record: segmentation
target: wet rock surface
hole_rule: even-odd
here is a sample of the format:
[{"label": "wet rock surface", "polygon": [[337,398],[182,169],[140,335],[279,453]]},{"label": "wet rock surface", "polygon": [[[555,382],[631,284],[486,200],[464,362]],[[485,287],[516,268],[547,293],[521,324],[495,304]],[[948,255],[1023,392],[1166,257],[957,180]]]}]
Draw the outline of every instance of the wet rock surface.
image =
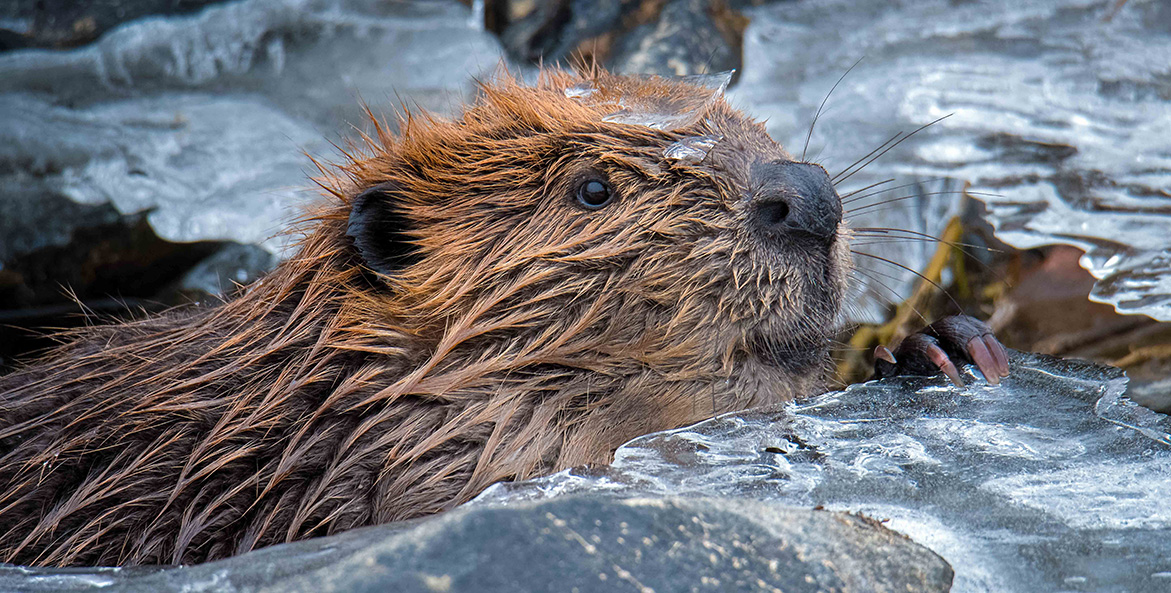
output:
[{"label": "wet rock surface", "polygon": [[0,50],[31,47],[69,47],[91,42],[106,31],[122,23],[147,16],[181,14],[195,11],[203,7],[224,0],[11,0],[0,7]]},{"label": "wet rock surface", "polygon": [[606,64],[613,70],[622,73],[655,74],[666,76],[682,76],[740,69],[740,38],[748,20],[722,3],[708,0],[674,0],[665,4],[655,21],[640,26],[623,37],[612,50]]},{"label": "wet rock surface", "polygon": [[472,591],[495,592],[571,590],[607,592],[623,591],[944,592],[950,587],[952,569],[935,554],[873,521],[852,515],[736,499],[616,498],[592,495],[567,497],[510,505],[469,507],[405,526],[388,525],[357,530],[333,537],[273,547],[235,558],[197,566],[159,570],[57,571],[0,567],[0,587],[15,586],[27,591],[81,591],[99,587],[108,592],[249,591],[281,592],[320,591]]},{"label": "wet rock surface", "polygon": [[[50,332],[93,323],[94,319],[128,318],[229,292],[230,282],[212,282],[212,274],[250,280],[272,267],[274,257],[260,247],[220,241],[202,241],[180,244],[159,239],[143,214],[119,214],[110,204],[80,205],[60,195],[29,192],[0,199],[0,300],[0,372],[6,371],[17,359],[55,345]],[[261,253],[256,258],[231,261],[229,255],[241,251]]]}]

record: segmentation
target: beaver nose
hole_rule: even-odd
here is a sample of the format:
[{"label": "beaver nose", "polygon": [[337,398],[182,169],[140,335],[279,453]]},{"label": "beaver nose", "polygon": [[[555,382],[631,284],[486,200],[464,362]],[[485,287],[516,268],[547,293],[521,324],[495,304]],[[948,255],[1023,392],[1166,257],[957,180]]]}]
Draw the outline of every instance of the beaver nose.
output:
[{"label": "beaver nose", "polygon": [[778,239],[787,236],[805,236],[827,243],[831,242],[842,219],[841,202],[826,171],[820,165],[790,161],[773,161],[755,164],[751,171],[753,186],[756,190],[752,198],[756,222],[766,234]]}]

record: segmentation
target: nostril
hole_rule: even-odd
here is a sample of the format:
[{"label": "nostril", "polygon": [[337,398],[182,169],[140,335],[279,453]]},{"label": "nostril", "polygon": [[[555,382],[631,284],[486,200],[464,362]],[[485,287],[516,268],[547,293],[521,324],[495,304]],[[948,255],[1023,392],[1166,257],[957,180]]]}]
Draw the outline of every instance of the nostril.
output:
[{"label": "nostril", "polygon": [[780,226],[784,224],[790,213],[789,205],[783,201],[777,201],[759,205],[759,216],[762,223],[767,227],[771,227]]},{"label": "nostril", "polygon": [[755,223],[775,237],[784,236],[805,239],[811,238],[830,243],[836,235],[836,229],[842,218],[841,203],[829,177],[822,167],[812,164],[787,161],[770,161],[754,163],[751,171],[752,201],[757,204],[753,215]]}]

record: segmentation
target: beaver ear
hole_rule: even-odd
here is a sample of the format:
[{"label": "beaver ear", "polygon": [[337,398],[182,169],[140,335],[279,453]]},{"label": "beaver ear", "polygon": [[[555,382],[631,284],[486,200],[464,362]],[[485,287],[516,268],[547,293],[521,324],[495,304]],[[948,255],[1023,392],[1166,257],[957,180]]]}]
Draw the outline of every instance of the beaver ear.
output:
[{"label": "beaver ear", "polygon": [[410,224],[397,200],[399,189],[394,183],[384,183],[367,189],[353,198],[348,223],[347,233],[366,266],[379,274],[390,275],[418,261],[417,247],[410,242],[409,230]]}]

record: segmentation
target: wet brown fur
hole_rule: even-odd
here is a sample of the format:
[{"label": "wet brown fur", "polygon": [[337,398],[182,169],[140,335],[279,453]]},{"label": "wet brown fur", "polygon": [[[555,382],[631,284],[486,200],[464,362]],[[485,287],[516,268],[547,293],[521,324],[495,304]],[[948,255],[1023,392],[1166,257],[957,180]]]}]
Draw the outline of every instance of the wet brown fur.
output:
[{"label": "wet brown fur", "polygon": [[[602,120],[613,109],[604,94],[652,102],[673,97],[702,104],[712,91],[657,79],[621,79],[598,71],[588,75],[601,94],[588,101],[565,97],[564,89],[581,81],[576,75],[546,71],[534,87],[505,79],[483,86],[480,100],[455,121],[409,116],[394,137],[382,126],[363,149],[322,183],[335,198],[314,214],[297,253],[266,277],[219,306],[183,309],[139,321],[96,326],[65,336],[61,347],[0,380],[0,561],[38,565],[191,563],[220,558],[263,546],[442,511],[466,501],[494,482],[527,478],[583,463],[608,461],[617,445],[641,433],[684,425],[720,412],[788,399],[818,389],[848,266],[844,239],[822,254],[765,247],[747,226],[750,165],[757,160],[790,158],[754,123],[718,99],[687,129],[668,131]],[[418,261],[381,277],[363,266],[346,234],[351,199],[365,188],[391,182]],[[604,173],[618,192],[616,202],[595,213],[573,203],[574,183],[589,171]],[[724,137],[704,162],[690,165],[663,159],[663,148],[679,138],[709,132]]]}]

